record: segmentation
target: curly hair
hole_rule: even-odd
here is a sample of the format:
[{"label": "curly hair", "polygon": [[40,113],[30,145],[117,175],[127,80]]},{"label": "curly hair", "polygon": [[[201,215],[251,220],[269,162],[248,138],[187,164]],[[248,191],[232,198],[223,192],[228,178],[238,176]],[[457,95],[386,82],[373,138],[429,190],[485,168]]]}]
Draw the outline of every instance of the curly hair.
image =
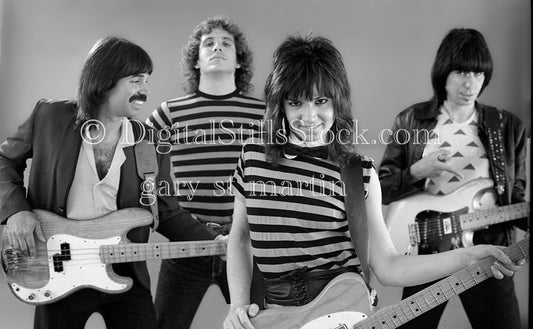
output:
[{"label": "curly hair", "polygon": [[237,62],[240,64],[240,68],[236,69],[235,76],[235,83],[238,89],[244,93],[248,93],[253,90],[253,86],[251,82],[253,75],[253,68],[252,64],[253,56],[243,32],[236,24],[227,18],[222,16],[215,16],[207,19],[199,24],[190,36],[187,43],[182,49],[181,67],[184,74],[183,87],[186,93],[194,93],[198,90],[200,78],[200,71],[195,67],[199,59],[199,48],[202,36],[209,33],[216,28],[221,28],[233,36],[235,44],[237,58]]},{"label": "curly hair", "polygon": [[288,99],[297,99],[301,97],[312,100],[314,91],[331,99],[334,111],[335,120],[331,131],[335,137],[328,145],[329,158],[341,166],[345,166],[355,151],[352,141],[354,124],[351,109],[351,89],[341,54],[329,39],[322,37],[309,35],[304,37],[300,36],[290,36],[278,47],[273,56],[273,70],[268,77],[265,86],[265,97],[266,105],[265,122],[263,134],[266,138],[265,153],[268,162],[277,165],[283,153],[283,148],[290,134],[290,125],[287,120],[284,110],[284,101]]},{"label": "curly hair", "polygon": [[446,82],[449,75],[452,71],[475,72],[483,72],[485,78],[478,97],[488,85],[491,79],[493,70],[493,61],[486,42],[482,34],[474,29],[456,28],[449,31],[442,41],[438,49],[431,73],[431,79],[435,97],[440,105],[447,99]]}]

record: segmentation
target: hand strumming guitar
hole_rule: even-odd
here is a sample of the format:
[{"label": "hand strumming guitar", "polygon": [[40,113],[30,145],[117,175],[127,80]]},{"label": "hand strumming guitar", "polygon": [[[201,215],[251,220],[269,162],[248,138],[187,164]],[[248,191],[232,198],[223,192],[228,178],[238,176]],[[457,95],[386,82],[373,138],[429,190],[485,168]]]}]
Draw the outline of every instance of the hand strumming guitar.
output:
[{"label": "hand strumming guitar", "polygon": [[31,211],[21,211],[10,216],[7,221],[6,230],[10,243],[14,249],[21,250],[25,255],[32,256],[36,256],[36,250],[35,246],[34,233],[41,242],[46,242],[42,228],[35,214]]}]

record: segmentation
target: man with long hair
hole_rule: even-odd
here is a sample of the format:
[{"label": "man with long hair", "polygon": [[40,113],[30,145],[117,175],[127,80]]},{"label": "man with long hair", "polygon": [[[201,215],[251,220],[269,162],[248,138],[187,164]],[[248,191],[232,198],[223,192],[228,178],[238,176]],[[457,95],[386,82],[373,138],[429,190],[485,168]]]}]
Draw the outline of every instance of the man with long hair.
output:
[{"label": "man with long hair", "polygon": [[[379,173],[383,194],[383,203],[388,204],[416,192],[424,191],[433,195],[446,195],[475,179],[485,178],[494,180],[494,196],[500,206],[524,201],[525,186],[526,134],[524,125],[515,115],[476,101],[490,83],[493,70],[493,61],[485,39],[478,30],[457,27],[448,32],[439,46],[431,73],[431,78],[434,94],[431,100],[413,105],[398,114],[392,129],[393,135],[399,137],[386,146]],[[513,279],[511,275],[501,280],[490,279],[459,295],[473,328],[520,328],[520,317]],[[515,224],[527,230],[527,219],[520,219],[515,221],[491,226],[474,233],[473,244],[510,245]],[[437,328],[446,303],[444,303],[401,328]],[[428,243],[418,248],[419,254],[430,254],[438,251],[441,247]],[[410,296],[426,287],[426,284],[407,287],[403,290],[403,298]],[[429,132],[426,140],[415,141],[416,131]]]},{"label": "man with long hair", "polygon": [[[122,38],[108,37],[97,42],[84,62],[75,101],[40,100],[30,116],[18,129],[15,134],[0,145],[0,221],[5,224],[10,245],[30,257],[36,255],[36,238],[43,243],[50,237],[45,236],[39,220],[32,210],[43,209],[74,221],[83,221],[107,215],[119,209],[144,207],[149,211],[152,201],[143,199],[148,190],[138,172],[140,161],[148,160],[154,164],[150,169],[158,173],[153,182],[156,186],[172,186],[168,155],[157,153],[153,150],[151,159],[140,159],[135,145],[142,140],[154,149],[158,141],[147,140],[149,127],[129,121],[137,114],[149,95],[148,80],[153,68],[149,55],[139,46]],[[72,329],[83,329],[88,318],[95,312],[101,313],[108,329],[121,328],[156,329],[156,324],[148,271],[144,261],[114,264],[113,269],[116,274],[133,278],[133,286],[123,293],[109,293],[85,287],[57,301],[37,306],[35,311],[34,328],[45,329],[67,328]],[[171,240],[210,240],[216,236],[201,225],[170,195],[152,195],[157,199],[159,224],[156,230]],[[133,242],[147,242],[150,231],[150,225],[133,228],[127,236]],[[23,185],[24,171],[29,157],[32,161],[27,191]],[[105,233],[106,224],[98,229]]]}]

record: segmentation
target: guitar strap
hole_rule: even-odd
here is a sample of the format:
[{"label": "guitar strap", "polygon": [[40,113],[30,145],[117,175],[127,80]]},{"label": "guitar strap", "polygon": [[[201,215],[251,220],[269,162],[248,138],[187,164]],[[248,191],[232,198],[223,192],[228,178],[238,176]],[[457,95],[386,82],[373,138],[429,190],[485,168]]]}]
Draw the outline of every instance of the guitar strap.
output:
[{"label": "guitar strap", "polygon": [[[486,150],[487,154],[491,154],[493,156],[488,156],[488,159],[493,177],[494,183],[494,189],[496,190],[500,205],[504,205],[503,194],[505,192],[506,182],[506,167],[504,157],[504,145],[502,133],[503,131],[503,114],[502,110],[497,108],[487,107],[484,112],[485,118],[483,119],[486,130],[485,132],[490,150]],[[509,242],[516,241],[516,230],[506,230],[507,238]]]},{"label": "guitar strap", "polygon": [[503,147],[504,147],[502,132],[503,130],[503,114],[500,109],[490,108],[486,108],[484,121],[486,128],[486,134],[491,152],[493,156],[489,156],[489,162],[490,162],[495,182],[495,188],[499,197],[504,193],[506,184],[504,153]]},{"label": "guitar strap", "polygon": [[344,184],[346,194],[345,199],[345,209],[351,237],[358,257],[360,261],[362,270],[362,276],[370,292],[371,298],[371,304],[376,307],[377,301],[376,291],[370,287],[369,254],[369,241],[368,224],[367,220],[363,179],[363,171],[361,159],[360,155],[355,155],[349,160],[347,165],[341,168],[341,178]]},{"label": "guitar strap", "polygon": [[153,216],[154,222],[152,229],[153,232],[157,229],[159,222],[158,208],[157,197],[154,192],[156,188],[156,177],[158,173],[158,166],[156,153],[154,145],[152,145],[146,140],[142,140],[135,144],[135,153],[137,172],[139,176],[143,181],[142,183],[143,191],[148,194],[153,202],[149,203],[151,211]]}]

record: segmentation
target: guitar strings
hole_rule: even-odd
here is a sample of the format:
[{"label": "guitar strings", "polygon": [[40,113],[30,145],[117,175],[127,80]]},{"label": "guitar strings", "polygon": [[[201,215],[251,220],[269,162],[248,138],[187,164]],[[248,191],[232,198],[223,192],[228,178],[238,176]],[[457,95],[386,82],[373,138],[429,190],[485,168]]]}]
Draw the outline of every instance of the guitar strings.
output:
[{"label": "guitar strings", "polygon": [[[47,263],[62,262],[64,266],[79,266],[79,264],[71,264],[74,262],[83,262],[88,265],[99,264],[109,264],[125,262],[130,262],[127,260],[120,260],[122,258],[127,258],[137,260],[153,260],[160,259],[168,254],[179,252],[186,254],[198,254],[202,251],[212,254],[221,252],[219,245],[205,247],[199,246],[185,249],[179,246],[172,245],[131,246],[127,245],[104,245],[107,248],[119,247],[129,249],[122,251],[115,251],[111,250],[101,253],[101,247],[81,248],[67,248],[62,250],[56,249],[41,249],[41,251],[46,250]],[[29,265],[28,260],[35,259],[21,254],[13,255],[7,254],[6,261],[7,265],[16,264],[20,267],[22,265]],[[76,259],[54,261],[52,257],[56,254],[60,255],[65,251],[69,252],[71,257]],[[106,262],[106,258],[111,259],[111,262]],[[86,263],[90,261],[94,261],[94,263]],[[40,255],[44,258],[46,255]]]}]

